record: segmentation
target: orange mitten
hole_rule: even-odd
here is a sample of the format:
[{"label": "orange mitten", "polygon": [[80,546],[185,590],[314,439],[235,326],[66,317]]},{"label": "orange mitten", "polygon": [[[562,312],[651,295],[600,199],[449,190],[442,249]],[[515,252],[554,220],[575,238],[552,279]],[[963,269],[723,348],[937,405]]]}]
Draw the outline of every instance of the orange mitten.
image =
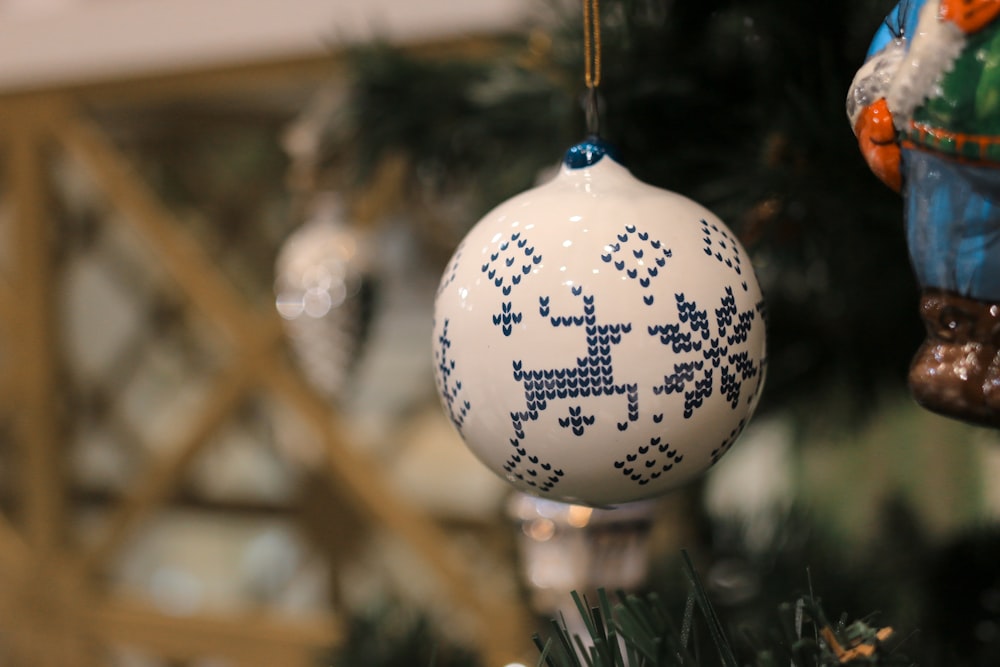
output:
[{"label": "orange mitten", "polygon": [[901,151],[898,143],[891,113],[884,98],[882,98],[863,109],[854,129],[862,153],[871,170],[888,186],[899,193],[901,187],[901,175],[900,171]]}]

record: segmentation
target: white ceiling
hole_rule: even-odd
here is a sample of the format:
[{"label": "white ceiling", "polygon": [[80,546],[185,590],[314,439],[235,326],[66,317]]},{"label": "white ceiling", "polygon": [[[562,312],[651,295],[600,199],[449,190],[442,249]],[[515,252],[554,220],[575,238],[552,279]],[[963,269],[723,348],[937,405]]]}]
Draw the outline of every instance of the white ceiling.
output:
[{"label": "white ceiling", "polygon": [[524,16],[524,0],[0,0],[0,91],[41,88],[62,84],[107,80],[274,59],[306,57],[334,49],[337,45],[378,37],[400,42],[479,34],[514,24]]}]

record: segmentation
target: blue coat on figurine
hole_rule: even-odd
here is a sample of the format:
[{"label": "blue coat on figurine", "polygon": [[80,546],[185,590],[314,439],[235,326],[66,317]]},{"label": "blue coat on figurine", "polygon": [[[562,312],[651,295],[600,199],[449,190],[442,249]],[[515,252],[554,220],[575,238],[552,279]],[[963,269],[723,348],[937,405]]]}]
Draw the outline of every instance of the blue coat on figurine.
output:
[{"label": "blue coat on figurine", "polygon": [[866,61],[853,80],[846,107],[863,155],[876,176],[903,195],[907,239],[911,262],[922,290],[920,311],[928,333],[910,368],[909,383],[915,399],[930,410],[977,424],[1000,426],[1000,19],[1000,0],[903,0],[893,9],[874,36]]}]

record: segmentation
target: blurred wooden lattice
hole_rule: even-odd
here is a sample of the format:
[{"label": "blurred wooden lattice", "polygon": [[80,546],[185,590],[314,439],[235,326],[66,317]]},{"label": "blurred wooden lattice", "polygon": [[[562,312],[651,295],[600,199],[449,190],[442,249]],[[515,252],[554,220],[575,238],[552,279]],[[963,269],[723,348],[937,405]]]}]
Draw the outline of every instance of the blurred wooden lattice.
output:
[{"label": "blurred wooden lattice", "polygon": [[[234,665],[308,665],[338,640],[339,620],[329,613],[288,619],[267,612],[170,615],[143,601],[118,595],[109,585],[109,571],[123,546],[163,504],[180,493],[183,480],[209,442],[250,401],[280,402],[320,435],[324,447],[323,470],[356,510],[400,537],[433,570],[451,604],[472,620],[472,632],[488,664],[514,659],[523,639],[520,613],[506,600],[487,597],[474,582],[437,524],[397,498],[373,465],[347,443],[333,411],[285,360],[280,322],[274,313],[248,301],[141,179],[103,131],[66,97],[39,94],[5,101],[0,107],[3,159],[4,246],[8,247],[0,267],[0,431],[9,431],[9,446],[0,458],[0,480],[8,490],[0,519],[0,663],[14,667],[84,667],[107,664],[107,646],[131,644],[177,662],[204,656],[221,658]],[[114,215],[112,224],[127,225],[175,290],[153,299],[144,316],[181,330],[191,318],[208,324],[213,348],[198,364],[203,391],[189,410],[188,421],[169,433],[168,442],[150,443],[151,434],[119,417],[106,375],[95,373],[67,380],[54,312],[55,227],[50,216],[55,191],[50,180],[53,156],[68,158],[89,174]],[[142,449],[155,454],[136,459],[134,475],[114,498],[108,515],[87,539],[75,539],[70,530],[72,507],[67,438],[80,418],[108,424],[126,450]],[[133,340],[125,340],[114,359],[113,377],[128,378],[144,354]],[[102,244],[101,232],[84,223],[77,245]],[[116,280],[129,281],[127,262]],[[202,355],[196,342],[184,353]]]}]

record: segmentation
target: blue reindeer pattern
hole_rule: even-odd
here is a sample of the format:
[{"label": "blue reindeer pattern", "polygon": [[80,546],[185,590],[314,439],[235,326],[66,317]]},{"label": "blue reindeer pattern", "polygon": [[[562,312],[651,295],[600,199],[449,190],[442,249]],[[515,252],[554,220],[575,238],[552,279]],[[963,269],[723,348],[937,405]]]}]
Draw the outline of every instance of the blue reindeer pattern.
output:
[{"label": "blue reindeer pattern", "polygon": [[450,418],[455,427],[461,435],[466,416],[471,408],[470,401],[459,398],[462,391],[462,382],[451,377],[456,369],[456,361],[449,356],[452,342],[448,335],[449,319],[444,319],[442,332],[438,338],[434,354],[436,366],[436,380]]},{"label": "blue reindeer pattern", "polygon": [[[504,470],[515,479],[543,491],[548,491],[556,485],[564,473],[526,452],[524,427],[526,423],[538,420],[540,412],[548,409],[550,401],[619,395],[624,396],[626,421],[616,423],[620,432],[639,419],[638,384],[615,382],[611,349],[633,330],[630,323],[598,324],[594,296],[583,293],[582,286],[573,286],[571,292],[582,300],[582,315],[552,315],[550,306],[551,296],[539,296],[539,314],[555,328],[566,327],[584,329],[587,354],[575,358],[574,365],[561,368],[526,368],[523,360],[512,360],[512,378],[523,385],[525,399],[524,410],[511,412],[513,435],[509,440],[515,452],[505,463]],[[567,429],[576,437],[584,436],[586,429],[596,423],[596,416],[583,413],[582,405],[568,405],[568,416],[558,418],[559,426]]]},{"label": "blue reindeer pattern", "polygon": [[[658,336],[662,344],[668,345],[675,354],[688,353],[687,359],[674,363],[673,373],[664,375],[664,384],[652,387],[655,395],[678,393],[684,395],[683,416],[687,420],[717,390],[734,409],[738,406],[744,381],[761,377],[761,371],[745,350],[730,353],[730,349],[747,341],[761,305],[739,313],[732,287],[727,286],[719,308],[714,309],[715,336],[710,329],[708,310],[700,310],[695,302],[687,300],[683,293],[675,294],[678,322],[648,326],[650,336]],[[760,381],[748,400],[752,400],[760,386]]]},{"label": "blue reindeer pattern", "polygon": [[[736,241],[726,230],[703,219],[700,221],[704,244],[703,251],[707,256],[712,257],[732,270],[739,277],[743,277],[742,259],[740,251]],[[741,280],[741,286],[744,292],[749,290],[748,284],[745,280]]]},{"label": "blue reindeer pattern", "polygon": [[[672,256],[672,250],[664,247],[660,240],[650,238],[649,233],[637,231],[636,225],[625,225],[623,233],[617,234],[616,239],[605,246],[605,253],[601,255],[601,259],[632,280],[637,281],[642,289],[649,290],[654,279],[661,274],[667,262]],[[655,300],[653,293],[644,293],[642,299],[647,306],[652,306]]]},{"label": "blue reindeer pattern", "polygon": [[[578,285],[569,287],[573,296],[579,298],[580,310],[570,314],[553,314],[550,295],[538,296],[538,315],[552,327],[581,331],[584,352],[565,367],[531,368],[521,359],[512,359],[511,378],[523,387],[524,405],[510,412],[510,447],[503,468],[509,480],[547,494],[565,477],[565,471],[531,453],[527,430],[557,401],[565,407],[556,420],[571,442],[606,417],[585,413],[582,398],[620,395],[624,400],[623,421],[615,421],[619,431],[625,433],[640,417],[638,385],[615,377],[612,350],[628,335],[637,335],[630,322],[598,323],[594,296]],[[763,301],[746,311],[738,309],[733,286],[727,286],[716,307],[700,304],[681,293],[674,293],[675,320],[649,326],[647,333],[673,352],[672,369],[663,375],[663,383],[650,387],[654,394],[683,396],[679,414],[687,420],[713,396],[721,396],[734,411],[744,399],[749,406],[760,390],[767,359],[754,360],[743,347],[757,322],[765,318]],[[506,337],[510,337],[526,315],[515,305],[514,292],[542,261],[542,256],[521,232],[497,242],[480,269],[499,294],[499,311],[492,314],[492,323]],[[661,241],[627,224],[600,256],[600,260],[639,285],[644,305],[654,304],[652,282],[664,274],[673,253]],[[624,459],[612,461],[613,468],[640,487],[653,482],[682,464],[684,458],[662,432],[627,451]],[[445,320],[435,353],[437,381],[449,415],[460,433],[472,405],[462,398],[462,382],[455,379],[455,363],[450,354],[449,321]],[[748,290],[738,245],[725,229],[700,220],[704,254],[731,269],[744,293]],[[744,428],[744,418],[711,453],[712,465],[725,454]],[[452,283],[463,252],[460,245],[439,293]],[[663,424],[664,412],[649,415],[654,424]],[[745,389],[747,382],[757,379],[752,392]]]},{"label": "blue reindeer pattern", "polygon": [[746,418],[740,420],[739,424],[732,430],[727,438],[722,441],[719,446],[712,450],[711,455],[711,465],[715,465],[730,448],[742,432],[747,422]]},{"label": "blue reindeer pattern", "polygon": [[637,447],[632,453],[626,454],[625,460],[616,460],[613,465],[617,470],[640,486],[644,486],[650,482],[657,479],[683,461],[683,454],[679,454],[676,449],[672,449],[670,443],[662,441],[662,437],[651,437],[648,443]]},{"label": "blue reindeer pattern", "polygon": [[521,324],[523,313],[514,309],[511,295],[513,291],[532,270],[537,265],[541,263],[542,257],[519,231],[511,235],[510,239],[499,242],[497,249],[489,255],[489,260],[481,265],[481,271],[502,294],[501,311],[492,316],[492,323],[501,329],[503,335],[508,337],[512,334],[514,325]]}]

